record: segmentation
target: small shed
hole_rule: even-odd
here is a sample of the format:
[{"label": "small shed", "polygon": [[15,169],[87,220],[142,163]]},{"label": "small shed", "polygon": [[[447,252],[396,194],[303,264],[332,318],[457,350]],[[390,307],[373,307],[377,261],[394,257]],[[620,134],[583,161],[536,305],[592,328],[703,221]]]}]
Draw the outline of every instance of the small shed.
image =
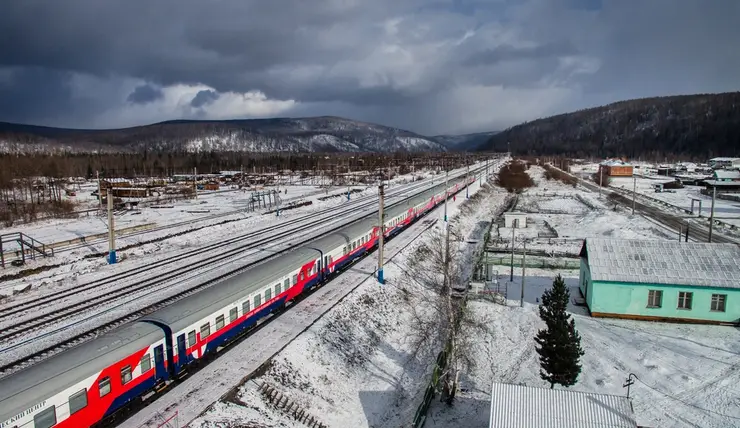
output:
[{"label": "small shed", "polygon": [[686,243],[675,241],[626,240],[602,238],[586,238],[581,251],[580,288],[592,316],[623,318],[644,320],[725,324],[740,324],[740,247],[734,244]]},{"label": "small shed", "polygon": [[634,428],[638,427],[632,406],[629,399],[621,396],[580,392],[569,390],[555,389],[500,383],[494,383],[492,387],[489,428],[515,427],[520,428],[590,428],[594,427],[613,428]]},{"label": "small shed", "polygon": [[527,214],[519,212],[508,212],[504,214],[504,225],[506,228],[510,228],[514,227],[519,228],[527,228]]}]

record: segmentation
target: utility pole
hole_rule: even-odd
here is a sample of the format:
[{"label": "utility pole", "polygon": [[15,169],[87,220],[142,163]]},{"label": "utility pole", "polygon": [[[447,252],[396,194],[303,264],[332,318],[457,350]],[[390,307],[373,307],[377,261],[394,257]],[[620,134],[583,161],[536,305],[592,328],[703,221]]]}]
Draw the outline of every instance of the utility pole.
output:
[{"label": "utility pole", "polygon": [[469,163],[466,167],[466,199],[469,199]]},{"label": "utility pole", "polygon": [[636,191],[636,177],[633,172],[633,190],[632,194],[633,198],[632,203],[632,215],[633,217],[635,213],[635,209]]},{"label": "utility pole", "polygon": [[96,170],[96,174],[98,185],[98,190],[99,208],[101,215],[103,211],[102,201],[101,184],[99,173],[100,172]]},{"label": "utility pole", "polygon": [[115,264],[117,261],[115,246],[114,217],[113,219],[113,201],[112,186],[109,185],[107,188],[107,192],[108,222],[109,248],[108,264]]},{"label": "utility pole", "polygon": [[511,257],[510,278],[510,282],[513,282],[513,275],[514,253],[514,247],[515,231],[518,221],[517,219],[514,219],[512,223],[512,237],[511,244],[512,248]]},{"label": "utility pole", "polygon": [[599,199],[603,198],[602,197],[602,192],[603,174],[603,169],[601,165],[599,165]]},{"label": "utility pole", "polygon": [[378,281],[380,284],[384,284],[383,269],[383,262],[384,228],[384,186],[382,180],[379,186],[379,222],[378,235],[379,233],[378,242]]},{"label": "utility pole", "polygon": [[445,186],[445,194],[444,215],[444,220],[445,224],[448,220],[447,207],[448,193],[447,195],[448,189],[448,184],[449,170],[446,171]]},{"label": "utility pole", "polygon": [[526,239],[523,243],[523,251],[522,272],[521,294],[520,299],[520,307],[523,307],[524,295],[525,280],[526,264]]},{"label": "utility pole", "polygon": [[197,167],[194,167],[193,186],[195,198],[197,201]]},{"label": "utility pole", "polygon": [[716,186],[713,186],[712,200],[711,202],[710,221],[709,225],[708,242],[710,243],[712,242],[713,226],[713,220],[715,203],[716,191]]}]

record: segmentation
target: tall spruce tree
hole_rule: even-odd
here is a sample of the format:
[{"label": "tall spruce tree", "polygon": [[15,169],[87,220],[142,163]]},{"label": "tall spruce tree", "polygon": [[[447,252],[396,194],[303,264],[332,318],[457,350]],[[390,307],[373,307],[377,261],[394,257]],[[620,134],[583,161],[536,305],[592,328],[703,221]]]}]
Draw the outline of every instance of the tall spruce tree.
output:
[{"label": "tall spruce tree", "polygon": [[580,357],[585,354],[580,345],[580,337],[575,328],[575,323],[566,310],[569,299],[569,291],[560,275],[554,279],[552,288],[544,293],[542,297],[542,303],[539,308],[539,316],[545,323],[547,328],[538,332],[534,340],[537,344],[536,350],[540,357],[541,370],[540,375],[542,379],[550,383],[552,389],[556,383],[567,387],[575,384],[581,371]]}]

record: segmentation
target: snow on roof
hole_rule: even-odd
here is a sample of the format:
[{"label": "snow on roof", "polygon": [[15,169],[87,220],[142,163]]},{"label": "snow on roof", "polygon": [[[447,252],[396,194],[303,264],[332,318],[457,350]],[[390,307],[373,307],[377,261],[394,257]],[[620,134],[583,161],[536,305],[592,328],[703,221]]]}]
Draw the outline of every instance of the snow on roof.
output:
[{"label": "snow on roof", "polygon": [[740,179],[740,171],[734,170],[715,170],[714,173],[716,178],[719,179]]},{"label": "snow on roof", "polygon": [[724,187],[729,187],[733,188],[736,187],[740,187],[740,181],[728,181],[708,180],[704,180],[704,183],[709,186]]},{"label": "snow on roof", "polygon": [[622,161],[622,160],[617,159],[614,159],[610,160],[606,160],[601,162],[601,165],[606,166],[633,166],[630,164]]},{"label": "snow on roof", "polygon": [[727,162],[740,161],[740,158],[732,157],[718,157],[710,159],[710,162]]},{"label": "snow on roof", "polygon": [[[584,245],[592,280],[597,281],[616,281],[621,282],[700,286],[710,286],[726,288],[740,288],[740,247],[732,244],[686,243],[671,241],[627,240],[600,238],[587,238]],[[581,256],[585,256],[582,249]]]},{"label": "snow on roof", "polygon": [[490,427],[547,428],[589,428],[593,427],[612,428],[636,428],[637,424],[628,398],[620,396],[579,392],[567,390],[532,387],[494,382],[492,389]]}]

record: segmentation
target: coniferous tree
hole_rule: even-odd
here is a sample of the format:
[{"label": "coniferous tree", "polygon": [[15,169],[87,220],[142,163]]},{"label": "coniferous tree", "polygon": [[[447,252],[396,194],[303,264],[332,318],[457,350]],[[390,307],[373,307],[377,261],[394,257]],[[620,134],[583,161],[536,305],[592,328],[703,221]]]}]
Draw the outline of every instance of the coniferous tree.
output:
[{"label": "coniferous tree", "polygon": [[580,337],[575,328],[575,323],[566,310],[569,299],[569,292],[561,276],[559,274],[554,280],[552,288],[544,293],[542,297],[542,303],[539,308],[539,315],[546,325],[546,329],[538,331],[534,340],[537,344],[536,350],[540,357],[541,368],[540,375],[542,379],[550,383],[552,389],[556,383],[567,387],[575,384],[581,371],[580,357],[585,354],[580,345]]}]

